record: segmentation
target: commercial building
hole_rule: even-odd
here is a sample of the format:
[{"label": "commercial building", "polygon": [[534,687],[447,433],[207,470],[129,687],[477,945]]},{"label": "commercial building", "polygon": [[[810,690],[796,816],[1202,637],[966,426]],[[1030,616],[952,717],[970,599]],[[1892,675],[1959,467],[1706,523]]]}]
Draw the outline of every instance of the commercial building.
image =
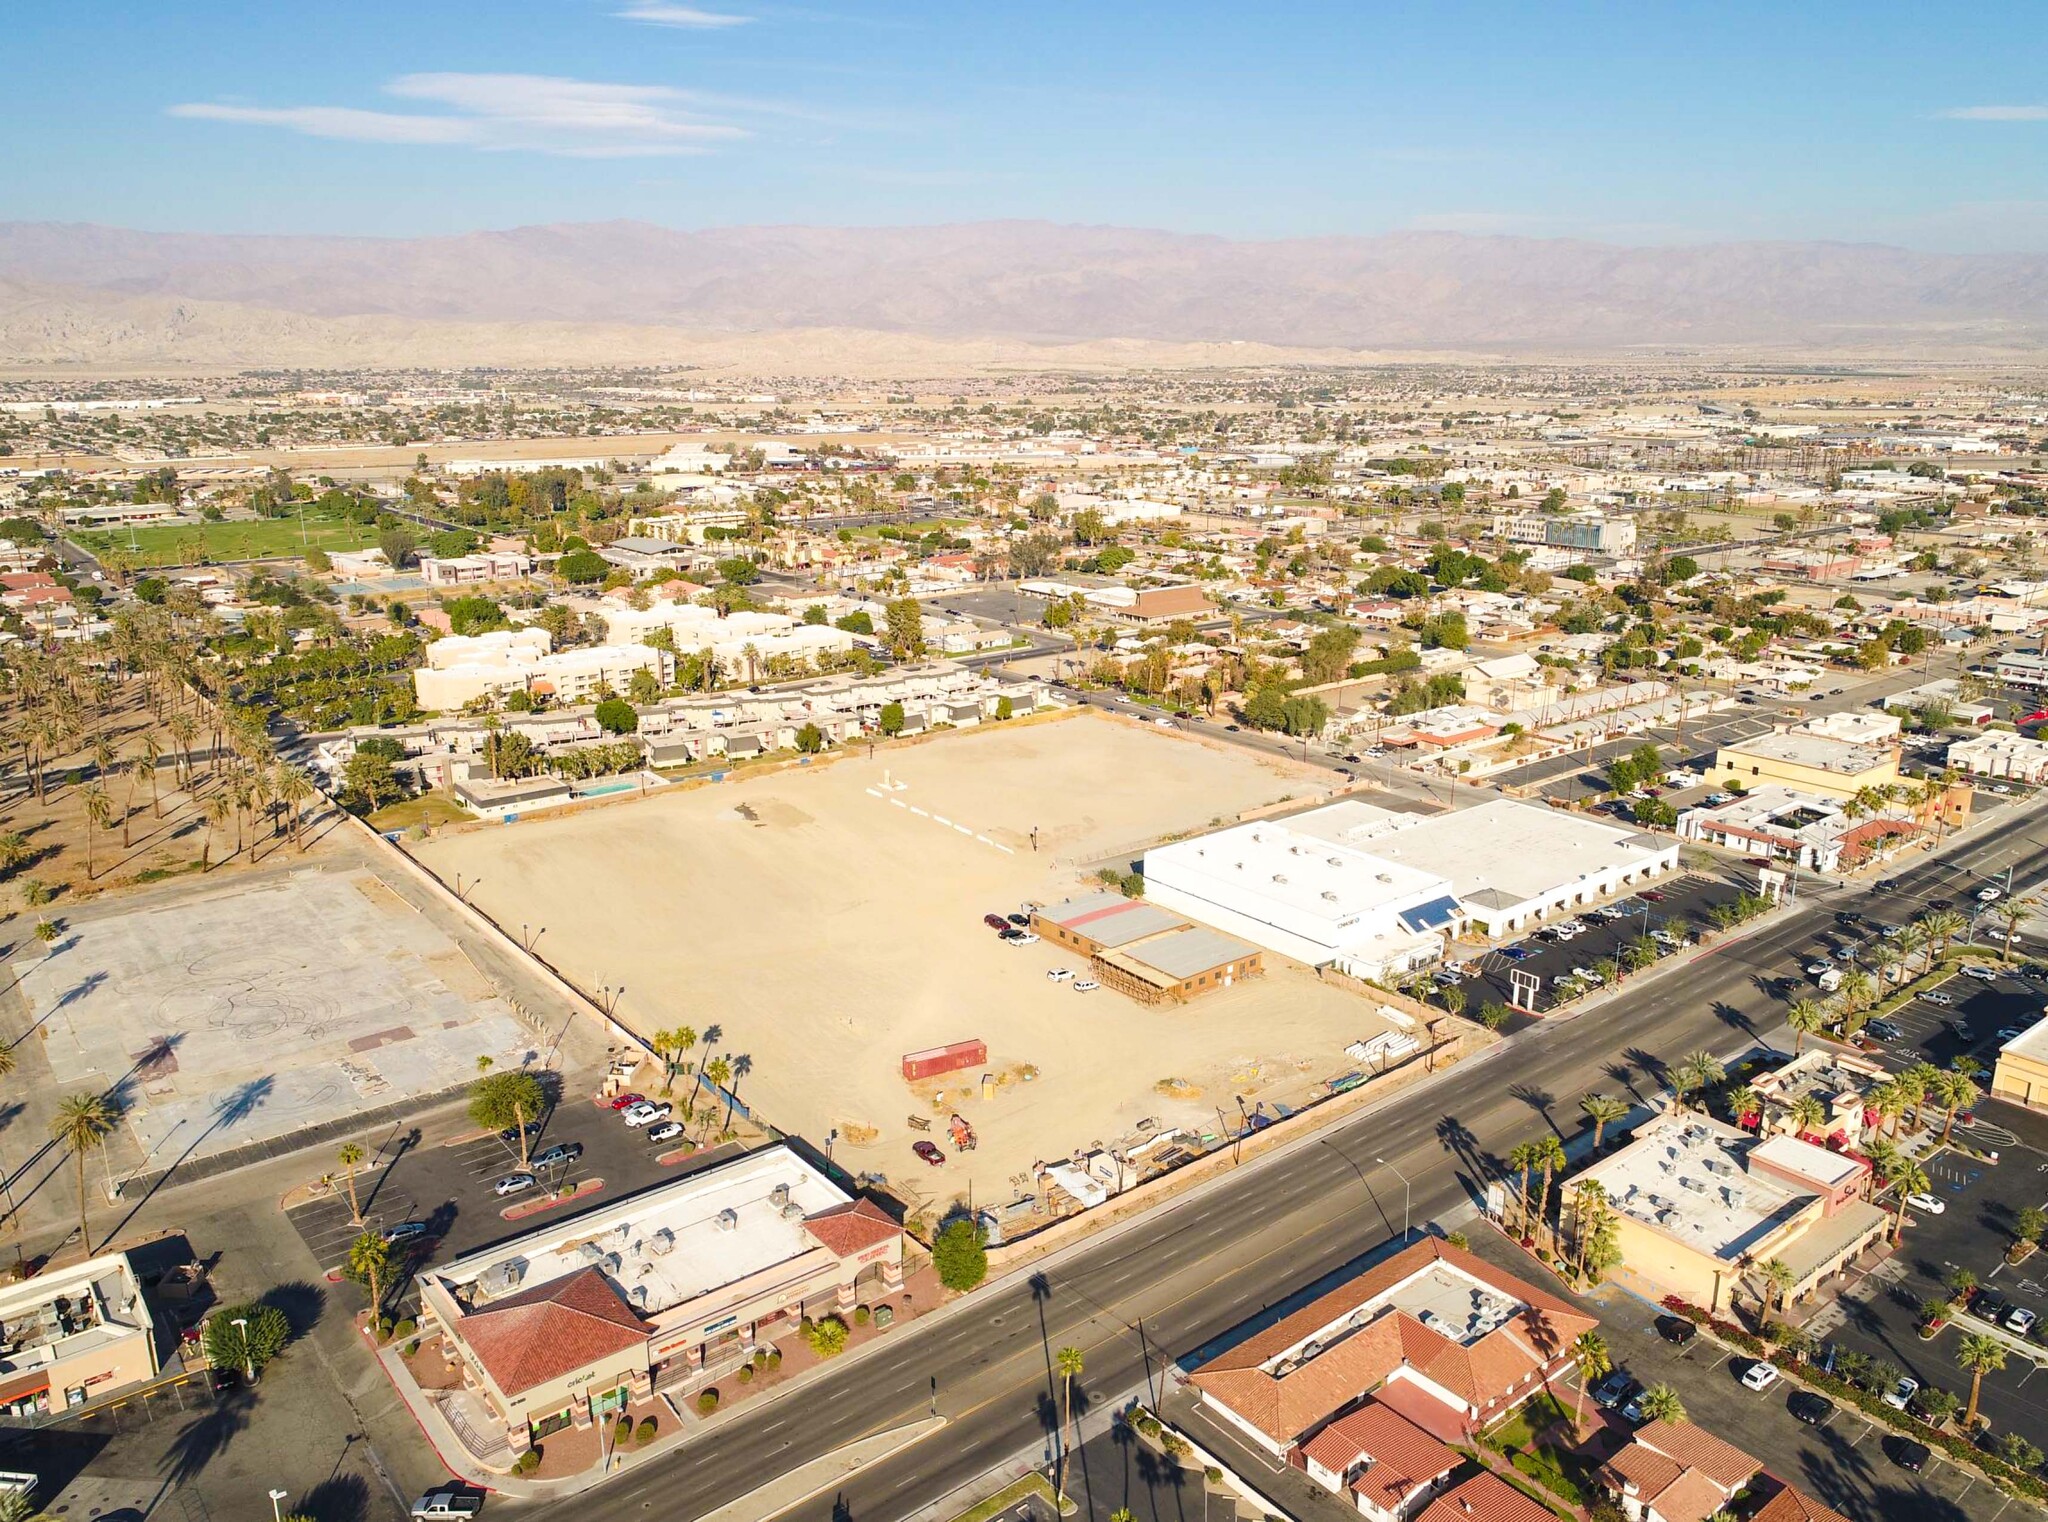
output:
[{"label": "commercial building", "polygon": [[1610,556],[1626,556],[1635,552],[1638,526],[1631,517],[1609,517],[1594,510],[1567,514],[1548,514],[1533,512],[1495,514],[1494,537],[1513,544],[1540,545],[1555,549]]},{"label": "commercial building", "polygon": [[1999,681],[2008,686],[2048,688],[2048,655],[2038,651],[2028,652],[2015,651],[2003,654],[1996,661],[1996,674]]},{"label": "commercial building", "polygon": [[1215,616],[1216,607],[1200,587],[1185,585],[1139,590],[1122,587],[1099,587],[1087,589],[1083,596],[1092,613],[1109,621],[1137,625],[1163,624],[1178,619],[1204,619]]},{"label": "commercial building", "polygon": [[1372,1399],[1443,1442],[1462,1442],[1532,1396],[1574,1364],[1573,1341],[1599,1322],[1465,1251],[1433,1237],[1424,1239],[1196,1367],[1189,1377],[1202,1404],[1259,1448],[1298,1465],[1305,1464],[1304,1447],[1333,1421]]},{"label": "commercial building", "polygon": [[1900,781],[1898,744],[1873,745],[1795,729],[1782,728],[1719,749],[1713,764],[1711,780],[1720,786],[1748,789],[1777,784],[1793,790],[1846,800],[1865,790],[1889,787]]},{"label": "commercial building", "polygon": [[1991,1090],[1994,1096],[2030,1106],[2048,1106],[2048,1018],[2033,1024],[2020,1035],[2005,1042],[2000,1049],[1994,1069]]},{"label": "commercial building", "polygon": [[1615,1495],[1629,1522],[1701,1522],[1726,1508],[1737,1493],[1747,1488],[1762,1470],[1761,1463],[1702,1427],[1689,1422],[1659,1420],[1640,1428],[1603,1468],[1602,1479]]},{"label": "commercial building", "polygon": [[688,602],[657,602],[645,610],[606,605],[602,610],[608,646],[637,646],[656,630],[667,629],[678,654],[711,652],[726,672],[751,682],[770,672],[780,675],[799,674],[812,668],[821,653],[845,653],[861,643],[855,635],[827,624],[806,624],[785,614],[737,611],[721,618],[715,610]]},{"label": "commercial building", "polygon": [[125,1253],[112,1253],[46,1272],[0,1290],[0,1412],[19,1417],[59,1412],[151,1378],[159,1371],[156,1330],[136,1272]]},{"label": "commercial building", "polygon": [[1144,866],[1149,900],[1302,961],[1378,980],[1440,959],[1448,936],[1469,925],[1491,935],[1512,933],[1666,874],[1678,867],[1678,842],[1507,799],[1431,816],[1400,814],[1350,799],[1281,820],[1242,825],[1148,851]]},{"label": "commercial building", "polygon": [[1384,1404],[1372,1400],[1327,1425],[1302,1448],[1303,1467],[1309,1478],[1336,1494],[1349,1497],[1360,1513],[1376,1522],[1409,1522],[1446,1484],[1463,1460],[1455,1450]]},{"label": "commercial building", "polygon": [[2007,731],[1989,731],[1948,746],[1946,764],[1974,777],[2015,780],[2036,785],[2048,777],[2048,742]]},{"label": "commercial building", "polygon": [[[1597,1181],[1605,1192],[1603,1209],[1613,1220],[1623,1265],[1646,1281],[1720,1315],[1754,1267],[1778,1258],[1793,1272],[1787,1302],[1808,1298],[1884,1234],[1887,1213],[1857,1197],[1869,1166],[1861,1160],[1784,1135],[1758,1139],[1703,1115],[1671,1113],[1640,1126],[1629,1145],[1578,1174],[1572,1182]],[[1591,1229],[1574,1205],[1572,1231]]]},{"label": "commercial building", "polygon": [[1106,891],[1083,895],[1034,910],[1031,927],[1045,940],[1087,956],[1093,973],[1103,985],[1145,1004],[1180,1002],[1263,973],[1263,954],[1259,947],[1209,929],[1199,929],[1157,904]]},{"label": "commercial building", "polygon": [[444,587],[514,580],[530,575],[535,564],[532,557],[518,553],[487,551],[469,555],[452,557],[419,556],[418,569],[428,587]]},{"label": "commercial building", "polygon": [[1687,809],[1679,817],[1675,830],[1681,838],[1825,873],[1853,865],[1894,837],[1919,833],[1916,826],[1905,820],[1886,817],[1859,819],[1850,817],[1843,799],[1772,784],[1753,789],[1724,804]]},{"label": "commercial building", "polygon": [[1867,1097],[1892,1077],[1887,1069],[1863,1057],[1818,1047],[1795,1056],[1774,1071],[1756,1076],[1750,1083],[1762,1101],[1761,1111],[1737,1119],[1760,1136],[1801,1134],[1791,1112],[1801,1099],[1810,1097],[1820,1102],[1824,1117],[1817,1133],[1807,1132],[1808,1139],[1836,1145],[1853,1145],[1875,1117]]},{"label": "commercial building", "polygon": [[[625,694],[636,671],[649,670],[660,688],[674,681],[674,658],[669,652],[645,646],[601,645],[540,654],[529,637],[544,630],[499,631],[516,637],[496,644],[497,634],[443,639],[428,646],[428,664],[413,671],[416,701],[423,710],[444,711],[459,709],[476,700],[523,690],[564,705],[595,702],[605,690]],[[441,658],[449,664],[435,664],[440,647],[466,638],[464,648]]]},{"label": "commercial building", "polygon": [[695,1385],[749,1358],[754,1348],[795,1330],[801,1317],[840,1313],[902,1289],[902,1228],[870,1202],[852,1199],[817,1168],[779,1144],[427,1270],[418,1276],[423,1336],[439,1335],[464,1389],[488,1408],[515,1454],[564,1427],[584,1428],[657,1391]]}]

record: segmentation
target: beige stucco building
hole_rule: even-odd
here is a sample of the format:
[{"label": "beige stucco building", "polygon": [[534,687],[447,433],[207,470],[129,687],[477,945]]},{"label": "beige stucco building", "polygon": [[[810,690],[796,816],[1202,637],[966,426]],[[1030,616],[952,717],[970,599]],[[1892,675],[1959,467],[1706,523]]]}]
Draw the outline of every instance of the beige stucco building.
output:
[{"label": "beige stucco building", "polygon": [[0,1288],[0,1413],[25,1416],[64,1410],[152,1378],[159,1370],[156,1330],[135,1271],[124,1253],[111,1253]]},{"label": "beige stucco building", "polygon": [[1899,782],[1900,751],[1896,743],[1876,744],[1807,731],[1781,729],[1720,749],[1713,764],[1711,780],[1718,785],[1752,789],[1772,785],[1847,800],[1865,789],[1888,787]]}]

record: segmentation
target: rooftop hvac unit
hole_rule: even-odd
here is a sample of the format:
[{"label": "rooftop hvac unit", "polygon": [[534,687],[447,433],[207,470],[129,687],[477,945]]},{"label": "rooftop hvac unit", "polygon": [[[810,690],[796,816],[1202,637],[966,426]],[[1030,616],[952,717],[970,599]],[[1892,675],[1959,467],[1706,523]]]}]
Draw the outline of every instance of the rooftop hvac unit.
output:
[{"label": "rooftop hvac unit", "polygon": [[772,1189],[769,1197],[771,1204],[779,1208],[786,1205],[790,1202],[790,1186],[786,1183],[779,1183]]},{"label": "rooftop hvac unit", "polygon": [[634,1285],[630,1292],[630,1298],[633,1304],[637,1309],[644,1310],[648,1308],[651,1297],[649,1289],[646,1285]]},{"label": "rooftop hvac unit", "polygon": [[673,1231],[665,1227],[658,1230],[647,1239],[647,1249],[653,1256],[662,1256],[671,1252],[676,1244]]},{"label": "rooftop hvac unit", "polygon": [[579,1254],[586,1264],[600,1263],[605,1255],[604,1250],[600,1244],[594,1241],[587,1241],[579,1244]]},{"label": "rooftop hvac unit", "polygon": [[1284,885],[1289,881],[1285,875],[1276,873],[1272,876],[1272,880],[1275,884]]},{"label": "rooftop hvac unit", "polygon": [[715,1226],[717,1230],[728,1231],[736,1229],[738,1222],[738,1211],[730,1206],[719,1212],[715,1219]]},{"label": "rooftop hvac unit", "polygon": [[1681,1187],[1693,1193],[1704,1195],[1707,1190],[1706,1184],[1700,1180],[1688,1176],[1680,1178],[1679,1182]]},{"label": "rooftop hvac unit", "polygon": [[608,1234],[614,1247],[623,1247],[630,1239],[632,1231],[632,1223],[621,1223]]},{"label": "rooftop hvac unit", "polygon": [[780,1214],[784,1220],[793,1220],[802,1218],[805,1214],[804,1208],[798,1203],[793,1201],[783,1204]]},{"label": "rooftop hvac unit", "polygon": [[621,1274],[623,1267],[623,1262],[618,1254],[608,1254],[603,1259],[602,1266],[605,1272],[610,1275],[616,1277]]},{"label": "rooftop hvac unit", "polygon": [[510,1293],[518,1289],[523,1281],[527,1267],[526,1259],[517,1257],[506,1259],[487,1268],[477,1281],[477,1290],[486,1297],[494,1297]]},{"label": "rooftop hvac unit", "polygon": [[1337,902],[1338,896],[1334,891],[1328,890],[1324,890],[1321,894],[1322,899],[1332,902]]},{"label": "rooftop hvac unit", "polygon": [[1746,1204],[1746,1188],[1739,1183],[1726,1186],[1724,1190],[1724,1195],[1728,1204],[1734,1208],[1743,1208]]},{"label": "rooftop hvac unit", "polygon": [[1655,1218],[1658,1224],[1668,1227],[1675,1227],[1681,1218],[1676,1210],[1666,1208],[1658,1211]]},{"label": "rooftop hvac unit", "polygon": [[1341,867],[1343,863],[1342,859],[1333,856],[1326,859],[1329,866],[1336,867]]}]

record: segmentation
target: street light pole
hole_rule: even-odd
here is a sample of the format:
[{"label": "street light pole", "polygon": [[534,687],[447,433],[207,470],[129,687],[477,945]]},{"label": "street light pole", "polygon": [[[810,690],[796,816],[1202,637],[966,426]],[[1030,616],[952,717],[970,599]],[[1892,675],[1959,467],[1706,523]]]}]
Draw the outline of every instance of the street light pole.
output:
[{"label": "street light pole", "polygon": [[254,1380],[253,1363],[253,1353],[247,1337],[248,1322],[246,1318],[237,1317],[230,1322],[238,1329],[243,1343],[245,1358],[245,1374],[252,1384]]},{"label": "street light pole", "polygon": [[281,1522],[280,1502],[287,1496],[288,1492],[282,1489],[273,1489],[268,1490],[268,1495],[273,1505],[274,1522]]},{"label": "street light pole", "polygon": [[1410,1181],[1402,1171],[1382,1157],[1375,1157],[1376,1162],[1394,1172],[1404,1185],[1404,1213],[1403,1242],[1407,1241],[1410,1235],[1410,1204],[1412,1196]]}]

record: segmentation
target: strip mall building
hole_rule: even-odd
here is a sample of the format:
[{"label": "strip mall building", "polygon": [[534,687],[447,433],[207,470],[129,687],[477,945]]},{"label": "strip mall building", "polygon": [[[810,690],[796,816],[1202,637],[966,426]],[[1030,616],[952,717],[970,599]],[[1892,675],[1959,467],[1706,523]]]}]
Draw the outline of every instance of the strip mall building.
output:
[{"label": "strip mall building", "polygon": [[738,1363],[776,1335],[793,1334],[801,1317],[844,1312],[902,1289],[903,1230],[870,1201],[853,1199],[817,1169],[784,1146],[774,1146],[421,1273],[422,1333],[441,1332],[465,1388],[488,1405],[515,1454],[565,1427],[585,1427],[658,1390],[692,1385]]}]

